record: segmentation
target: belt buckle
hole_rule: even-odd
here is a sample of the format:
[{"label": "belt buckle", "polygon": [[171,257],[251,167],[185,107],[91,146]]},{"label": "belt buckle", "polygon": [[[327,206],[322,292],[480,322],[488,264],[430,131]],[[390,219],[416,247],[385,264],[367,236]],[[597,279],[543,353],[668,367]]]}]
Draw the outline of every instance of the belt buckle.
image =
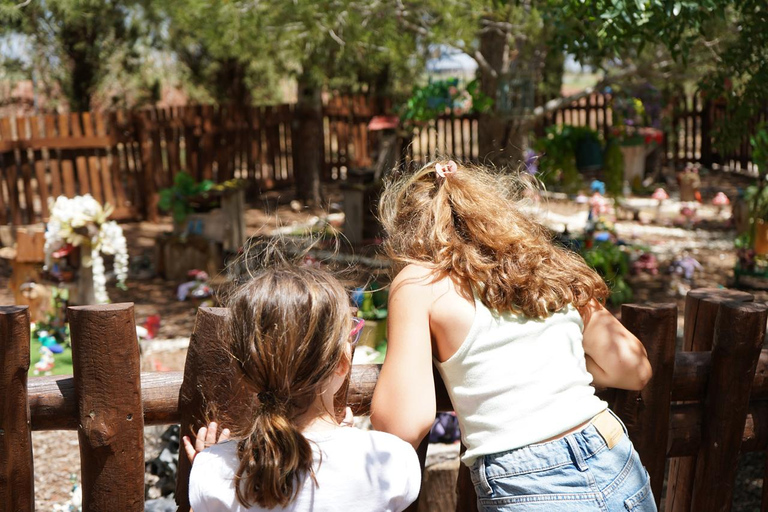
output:
[{"label": "belt buckle", "polygon": [[612,449],[622,438],[624,431],[621,424],[607,409],[593,417],[592,424],[603,439],[609,449]]}]

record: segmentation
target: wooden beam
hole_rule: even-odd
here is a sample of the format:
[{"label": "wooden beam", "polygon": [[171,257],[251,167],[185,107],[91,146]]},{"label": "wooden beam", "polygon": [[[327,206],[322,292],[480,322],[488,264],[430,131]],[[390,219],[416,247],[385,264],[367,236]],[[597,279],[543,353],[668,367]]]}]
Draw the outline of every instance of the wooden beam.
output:
[{"label": "wooden beam", "polygon": [[0,512],[30,512],[34,510],[34,477],[30,422],[30,411],[28,403],[27,376],[30,363],[30,346],[29,311],[27,306],[0,306],[0,390],[0,416],[2,423],[0,430]]},{"label": "wooden beam", "polygon": [[137,340],[133,304],[110,304],[106,305],[69,307],[67,311],[71,329],[75,395],[77,403],[77,415],[82,477],[83,512],[95,512],[117,510],[128,512],[144,511],[144,427],[141,394],[139,345]]}]

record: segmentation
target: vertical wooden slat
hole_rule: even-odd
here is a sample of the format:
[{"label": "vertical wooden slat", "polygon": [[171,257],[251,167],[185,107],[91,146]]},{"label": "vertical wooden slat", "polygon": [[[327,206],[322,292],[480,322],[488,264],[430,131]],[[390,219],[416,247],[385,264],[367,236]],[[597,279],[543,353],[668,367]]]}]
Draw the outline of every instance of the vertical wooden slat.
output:
[{"label": "vertical wooden slat", "polygon": [[[24,218],[26,223],[30,224],[35,222],[34,193],[32,182],[33,171],[32,170],[32,164],[29,160],[29,155],[27,150],[19,150],[18,155],[24,192],[25,214]],[[18,140],[29,140],[28,131],[28,119],[25,117],[16,117],[16,132]]]},{"label": "vertical wooden slat", "polygon": [[622,322],[645,346],[654,376],[642,391],[617,391],[612,409],[625,421],[629,436],[649,473],[657,507],[660,503],[665,475],[666,461],[666,453],[658,447],[666,447],[669,430],[670,398],[675,358],[675,350],[677,326],[677,307],[674,303],[661,305],[622,305]]},{"label": "vertical wooden slat", "polygon": [[76,193],[75,182],[75,175],[73,165],[71,160],[65,160],[61,162],[62,168],[62,174],[64,189],[64,193],[66,197],[71,198],[75,197]]},{"label": "vertical wooden slat", "polygon": [[42,219],[46,222],[49,216],[48,201],[50,196],[48,190],[48,186],[46,176],[45,161],[41,160],[35,161],[35,171],[38,190],[40,197]]},{"label": "vertical wooden slat", "polygon": [[141,154],[141,174],[137,176],[138,182],[138,187],[142,201],[143,212],[148,221],[157,222],[159,215],[157,204],[159,200],[156,186],[154,176],[153,142],[151,133],[150,120],[145,112],[136,122],[139,135],[139,142]]},{"label": "vertical wooden slat", "polygon": [[91,193],[94,198],[102,205],[104,202],[104,197],[102,193],[102,189],[100,171],[100,166],[99,157],[91,155],[87,157],[88,167],[88,171]]},{"label": "vertical wooden slat", "polygon": [[[229,353],[227,336],[221,336],[225,331],[226,309],[200,307],[198,311],[185,362],[184,377],[179,396],[179,409],[181,413],[181,434],[193,436],[201,426],[206,425],[207,413],[212,407],[226,414],[230,406],[242,408],[252,404],[253,400],[237,400],[232,391],[235,373],[235,368]],[[188,488],[191,465],[185,454],[180,454],[176,490],[175,494],[179,512],[189,512]]]},{"label": "vertical wooden slat", "polygon": [[113,189],[119,181],[119,174],[115,174],[113,178],[109,162],[109,158],[106,156],[95,157],[93,158],[98,158],[103,187],[103,200],[105,204],[107,203],[115,207],[117,206],[115,199],[115,194]]},{"label": "vertical wooden slat", "polygon": [[30,512],[34,510],[34,478],[30,415],[27,390],[27,379],[30,363],[30,322],[28,306],[2,306],[0,310],[0,391],[0,461],[0,512]]},{"label": "vertical wooden slat", "polygon": [[[52,197],[55,199],[62,194],[62,189],[61,174],[58,156],[58,150],[49,150],[50,189]],[[44,122],[45,138],[54,138],[58,136],[55,127],[55,117],[51,115],[45,115]]]},{"label": "vertical wooden slat", "polygon": [[701,447],[697,458],[692,500],[692,510],[729,511],[731,506],[739,453],[749,403],[750,391],[765,334],[768,315],[768,306],[764,304],[733,302],[721,303],[717,315],[712,354],[712,364],[704,406]]},{"label": "vertical wooden slat", "polygon": [[90,194],[91,190],[89,183],[89,178],[87,160],[85,156],[77,156],[75,160],[77,171],[78,191],[80,195]]},{"label": "vertical wooden slat", "polygon": [[[682,351],[708,351],[712,349],[712,342],[715,330],[715,322],[720,304],[727,301],[750,302],[754,299],[750,293],[731,290],[708,288],[692,290],[686,297],[684,316],[684,331]],[[691,510],[691,501],[696,462],[696,457],[671,458],[669,465],[669,474],[667,487],[666,512],[687,512]]]},{"label": "vertical wooden slat", "polygon": [[133,304],[110,304],[106,305],[69,307],[68,314],[72,336],[74,383],[78,406],[78,431],[81,461],[83,512],[114,510],[130,512],[144,511],[144,466],[143,415],[139,364],[140,358],[136,334]]},{"label": "vertical wooden slat", "polygon": [[[13,152],[8,152],[4,158],[5,176],[9,197],[10,214],[12,221],[15,225],[19,225],[23,224],[19,194],[17,166]],[[9,141],[13,140],[10,118],[2,118],[0,121],[0,140]]]}]

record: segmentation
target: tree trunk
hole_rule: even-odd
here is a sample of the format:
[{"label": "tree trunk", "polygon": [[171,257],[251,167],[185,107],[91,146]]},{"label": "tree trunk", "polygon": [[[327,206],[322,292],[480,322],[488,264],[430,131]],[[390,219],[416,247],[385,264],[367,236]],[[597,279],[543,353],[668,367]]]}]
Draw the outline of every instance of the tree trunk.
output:
[{"label": "tree trunk", "polygon": [[310,71],[306,70],[299,76],[298,85],[298,99],[296,107],[296,121],[294,147],[294,171],[296,191],[296,197],[307,205],[312,206],[319,206],[322,200],[320,187],[321,177],[321,166],[323,159],[323,136],[321,86],[317,81],[310,76]]},{"label": "tree trunk", "polygon": [[485,62],[479,67],[480,77],[480,86],[482,93],[493,99],[494,103],[490,110],[480,115],[478,130],[478,145],[480,162],[502,167],[507,166],[518,166],[521,160],[525,141],[524,130],[507,116],[500,111],[500,99],[499,90],[503,80],[508,80],[508,62],[510,50],[509,34],[498,30],[483,30],[480,36],[480,52]]}]

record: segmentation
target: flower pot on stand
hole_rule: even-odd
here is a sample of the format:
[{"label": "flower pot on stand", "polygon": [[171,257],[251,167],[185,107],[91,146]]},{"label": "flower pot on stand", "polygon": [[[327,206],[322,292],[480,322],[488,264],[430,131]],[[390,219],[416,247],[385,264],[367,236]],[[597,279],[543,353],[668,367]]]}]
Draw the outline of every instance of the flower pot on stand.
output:
[{"label": "flower pot on stand", "polygon": [[622,145],[621,149],[624,161],[624,180],[633,185],[637,182],[641,182],[644,176],[645,170],[645,165],[646,157],[648,153],[647,148],[644,144],[638,144],[636,145]]}]

